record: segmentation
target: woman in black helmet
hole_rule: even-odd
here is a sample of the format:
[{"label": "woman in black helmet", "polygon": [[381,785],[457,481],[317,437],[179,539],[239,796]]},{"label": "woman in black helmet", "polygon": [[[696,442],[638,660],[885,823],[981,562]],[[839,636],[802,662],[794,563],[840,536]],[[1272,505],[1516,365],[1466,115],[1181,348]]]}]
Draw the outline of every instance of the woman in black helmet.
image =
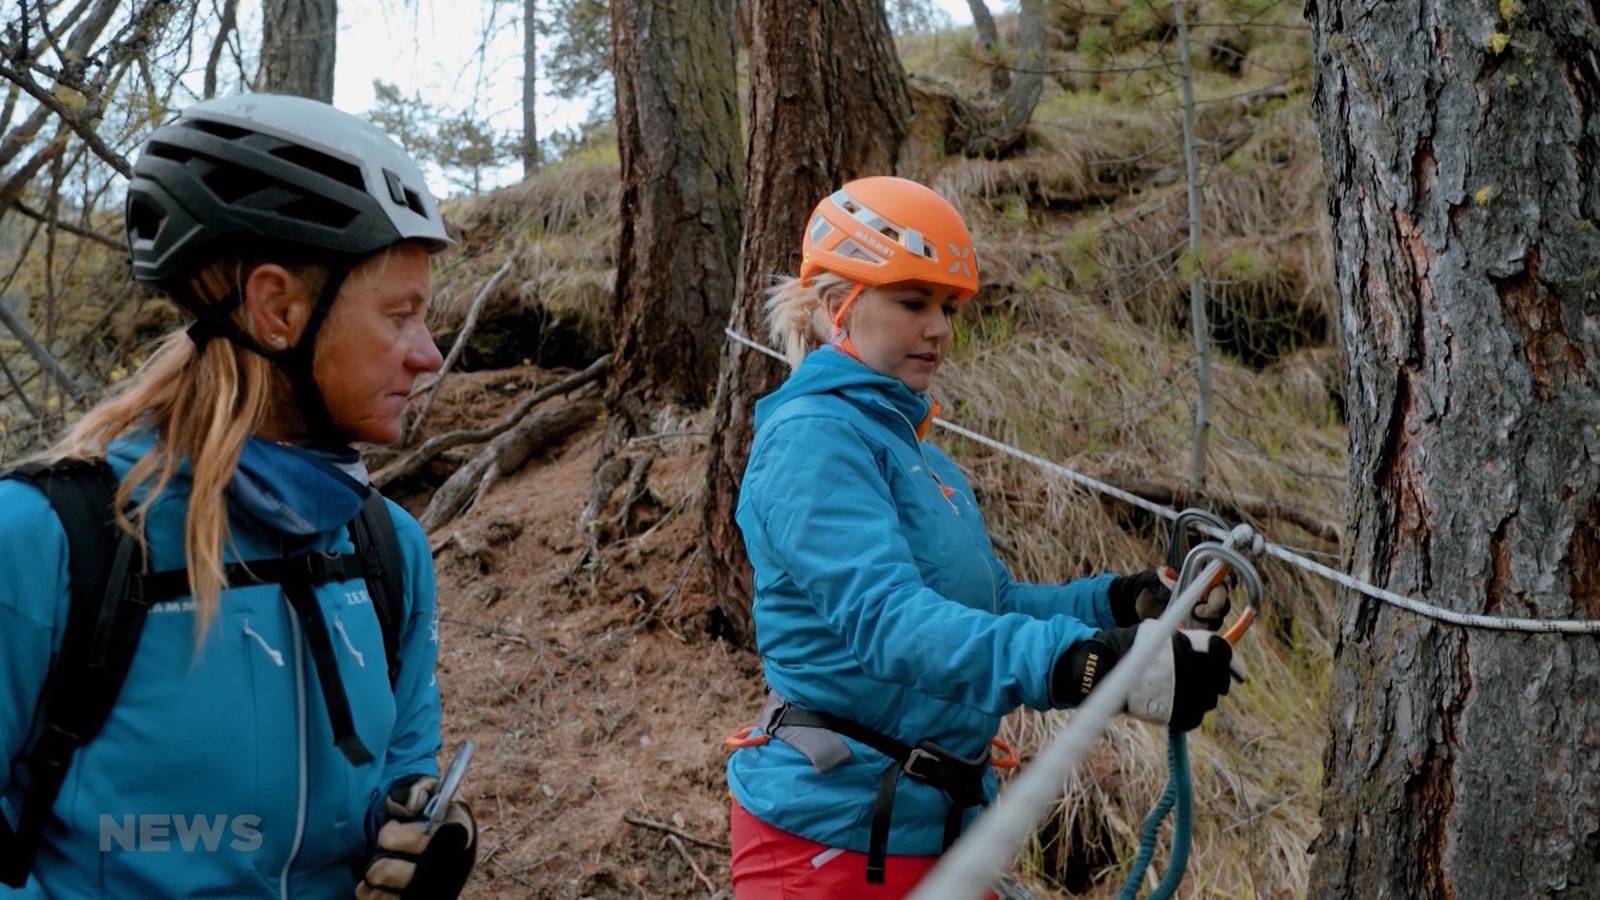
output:
[{"label": "woman in black helmet", "polygon": [[199,103],[150,136],[134,169],[127,200],[127,230],[134,277],[167,293],[196,318],[40,460],[0,483],[0,786],[0,877],[22,896],[454,897],[475,859],[475,825],[465,805],[451,803],[431,828],[418,819],[435,789],[440,745],[434,584],[426,538],[410,516],[372,490],[350,442],[391,442],[413,381],[441,364],[423,319],[428,299],[428,257],[451,244],[416,163],[370,123],[313,100],[251,94]]}]

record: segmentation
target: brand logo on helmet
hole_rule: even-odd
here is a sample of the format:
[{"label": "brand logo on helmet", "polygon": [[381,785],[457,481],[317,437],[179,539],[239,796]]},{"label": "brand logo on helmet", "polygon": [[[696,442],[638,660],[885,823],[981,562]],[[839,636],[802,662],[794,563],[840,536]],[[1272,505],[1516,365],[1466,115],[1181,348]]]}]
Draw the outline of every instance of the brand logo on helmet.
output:
[{"label": "brand logo on helmet", "polygon": [[856,228],[853,232],[854,237],[874,250],[884,257],[892,257],[894,253],[893,249],[888,245],[876,239],[860,228]]},{"label": "brand logo on helmet", "polygon": [[[967,277],[974,277],[975,258],[971,247],[959,247],[952,243],[947,242],[947,246],[955,257],[946,271],[950,274],[960,272]],[[972,266],[968,267],[971,260]]]}]

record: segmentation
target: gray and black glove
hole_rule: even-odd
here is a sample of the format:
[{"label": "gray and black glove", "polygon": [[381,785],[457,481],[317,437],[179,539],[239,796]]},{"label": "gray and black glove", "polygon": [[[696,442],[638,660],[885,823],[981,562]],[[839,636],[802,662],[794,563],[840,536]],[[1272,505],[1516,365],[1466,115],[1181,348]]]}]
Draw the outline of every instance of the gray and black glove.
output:
[{"label": "gray and black glove", "polygon": [[[1141,621],[1157,618],[1166,610],[1176,584],[1176,576],[1170,568],[1146,570],[1113,578],[1108,587],[1108,597],[1113,618],[1119,627],[1137,626]],[[1231,607],[1227,587],[1217,586],[1192,608],[1190,615],[1194,622],[1211,631],[1219,630]]]},{"label": "gray and black glove", "polygon": [[437,787],[437,778],[415,775],[397,780],[386,795],[376,851],[355,893],[358,900],[397,898],[404,900],[450,900],[459,896],[475,863],[477,846],[476,824],[469,807],[460,800],[452,802],[443,820],[429,833],[424,833],[428,823],[422,817],[423,809]]},{"label": "gray and black glove", "polygon": [[[1124,711],[1137,718],[1187,732],[1199,725],[1205,714],[1216,707],[1219,698],[1229,692],[1232,649],[1225,639],[1210,631],[1184,630],[1172,635],[1168,646],[1158,650],[1127,699]],[[1057,660],[1052,671],[1052,699],[1058,707],[1076,706],[1131,651],[1140,632],[1148,628],[1149,624],[1098,631],[1093,637],[1073,643]]]}]

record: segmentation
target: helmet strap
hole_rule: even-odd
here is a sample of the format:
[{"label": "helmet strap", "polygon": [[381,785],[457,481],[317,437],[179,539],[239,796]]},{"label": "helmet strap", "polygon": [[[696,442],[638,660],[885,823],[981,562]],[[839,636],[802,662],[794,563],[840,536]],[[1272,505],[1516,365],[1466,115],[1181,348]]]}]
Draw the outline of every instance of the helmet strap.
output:
[{"label": "helmet strap", "polygon": [[191,298],[182,304],[198,317],[186,333],[195,344],[197,358],[212,339],[221,338],[270,362],[288,378],[300,413],[306,424],[311,445],[318,447],[344,447],[348,442],[336,426],[314,377],[314,362],[317,335],[352,267],[343,264],[330,266],[329,276],[318,296],[295,346],[280,350],[269,350],[240,328],[231,318],[231,312],[243,303],[242,295],[236,291],[219,303],[203,307]]}]

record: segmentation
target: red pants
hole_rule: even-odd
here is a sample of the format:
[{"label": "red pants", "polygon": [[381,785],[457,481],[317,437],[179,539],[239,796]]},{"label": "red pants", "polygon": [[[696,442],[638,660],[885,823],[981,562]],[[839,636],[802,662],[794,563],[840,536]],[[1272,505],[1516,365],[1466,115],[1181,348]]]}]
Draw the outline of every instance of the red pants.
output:
[{"label": "red pants", "polygon": [[904,897],[935,866],[938,856],[887,856],[884,883],[876,886],[866,882],[866,854],[828,847],[764,824],[733,801],[730,814],[731,878],[736,900],[816,900],[822,898],[867,898],[882,900]]}]

